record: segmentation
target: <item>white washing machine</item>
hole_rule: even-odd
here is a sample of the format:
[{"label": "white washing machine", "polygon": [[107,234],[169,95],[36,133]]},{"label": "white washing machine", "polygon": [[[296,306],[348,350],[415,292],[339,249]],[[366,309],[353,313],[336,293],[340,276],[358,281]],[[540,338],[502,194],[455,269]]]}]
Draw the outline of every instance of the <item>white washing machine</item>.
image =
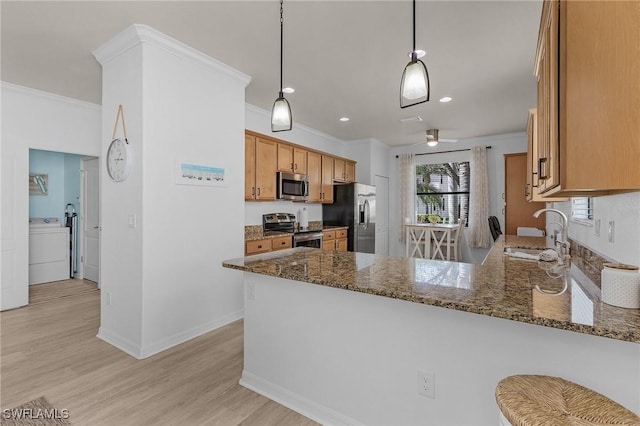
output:
[{"label": "white washing machine", "polygon": [[61,280],[70,279],[70,263],[69,228],[63,226],[58,218],[29,218],[29,285]]}]

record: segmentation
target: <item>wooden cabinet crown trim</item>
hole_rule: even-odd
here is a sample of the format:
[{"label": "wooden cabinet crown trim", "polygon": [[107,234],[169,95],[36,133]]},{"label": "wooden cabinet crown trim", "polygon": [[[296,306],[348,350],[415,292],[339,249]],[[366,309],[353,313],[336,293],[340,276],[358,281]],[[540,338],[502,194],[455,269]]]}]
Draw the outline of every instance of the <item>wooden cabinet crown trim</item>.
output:
[{"label": "wooden cabinet crown trim", "polygon": [[284,144],[310,152],[316,153],[334,158],[341,159],[352,163],[357,164],[357,161],[330,153],[321,151],[302,145],[296,144],[292,142],[276,138],[247,129],[245,129],[245,133],[262,139],[267,139],[277,143]]}]

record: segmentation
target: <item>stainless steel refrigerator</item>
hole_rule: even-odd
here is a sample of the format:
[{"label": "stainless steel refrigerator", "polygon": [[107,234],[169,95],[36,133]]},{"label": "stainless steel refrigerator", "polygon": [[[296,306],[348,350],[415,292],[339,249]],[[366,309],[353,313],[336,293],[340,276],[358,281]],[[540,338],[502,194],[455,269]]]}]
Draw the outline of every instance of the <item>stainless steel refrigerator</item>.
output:
[{"label": "stainless steel refrigerator", "polygon": [[341,185],[334,185],[334,204],[323,204],[323,225],[331,225],[348,226],[348,251],[375,253],[376,191],[375,186],[353,183]]}]

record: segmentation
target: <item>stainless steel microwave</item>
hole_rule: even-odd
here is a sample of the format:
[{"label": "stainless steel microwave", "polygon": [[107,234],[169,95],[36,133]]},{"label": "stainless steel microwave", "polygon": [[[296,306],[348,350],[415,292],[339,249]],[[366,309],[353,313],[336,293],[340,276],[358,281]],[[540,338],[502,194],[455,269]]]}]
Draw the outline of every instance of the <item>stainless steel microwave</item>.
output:
[{"label": "stainless steel microwave", "polygon": [[305,201],[308,199],[309,189],[308,175],[277,172],[276,195],[278,199],[298,201]]}]

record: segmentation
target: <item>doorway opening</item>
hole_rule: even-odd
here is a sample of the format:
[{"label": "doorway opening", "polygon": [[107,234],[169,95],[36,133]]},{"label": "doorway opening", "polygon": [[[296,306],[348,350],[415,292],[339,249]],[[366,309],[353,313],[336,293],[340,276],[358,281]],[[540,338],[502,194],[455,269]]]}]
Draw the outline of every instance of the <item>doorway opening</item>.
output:
[{"label": "doorway opening", "polygon": [[56,298],[99,289],[99,163],[98,157],[69,153],[29,149],[29,303],[40,302],[50,297]]}]

